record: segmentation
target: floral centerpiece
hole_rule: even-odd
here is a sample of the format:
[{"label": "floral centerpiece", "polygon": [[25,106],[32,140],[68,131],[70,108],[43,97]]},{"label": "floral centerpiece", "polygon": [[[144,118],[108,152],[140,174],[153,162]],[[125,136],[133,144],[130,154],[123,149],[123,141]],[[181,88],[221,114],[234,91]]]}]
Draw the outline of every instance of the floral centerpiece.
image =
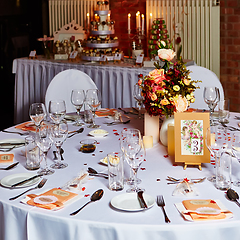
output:
[{"label": "floral centerpiece", "polygon": [[[139,75],[138,85],[142,89],[143,103],[147,112],[148,112],[150,116],[170,116],[174,114],[174,112],[181,112],[186,111],[190,104],[195,101],[194,92],[197,87],[194,85],[199,81],[192,80],[189,75],[190,71],[186,67],[181,57],[177,60],[174,64],[171,62],[176,55],[176,53],[170,48],[165,48],[166,46],[165,42],[160,42],[159,46],[158,55],[160,59],[164,62],[164,66],[161,68],[159,63],[155,64],[156,69],[150,72],[147,76]],[[173,68],[169,68],[170,64],[173,64]]]}]

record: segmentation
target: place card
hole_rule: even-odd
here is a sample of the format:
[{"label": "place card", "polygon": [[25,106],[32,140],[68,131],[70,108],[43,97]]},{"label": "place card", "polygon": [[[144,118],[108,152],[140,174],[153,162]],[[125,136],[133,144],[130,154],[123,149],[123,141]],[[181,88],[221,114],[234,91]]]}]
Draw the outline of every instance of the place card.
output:
[{"label": "place card", "polygon": [[32,51],[30,51],[29,58],[29,59],[33,59],[37,58],[36,50]]},{"label": "place card", "polygon": [[137,56],[136,60],[136,64],[143,64],[144,54],[141,54]]},{"label": "place card", "polygon": [[187,112],[181,113],[174,113],[174,126],[175,148],[175,162],[181,162],[185,163],[184,170],[189,165],[197,165],[201,171],[201,163],[210,163],[210,153],[206,146],[205,141],[207,129],[210,124],[209,117],[209,113]]},{"label": "place card", "polygon": [[14,154],[0,154],[0,163],[8,163],[13,162],[14,156]]}]

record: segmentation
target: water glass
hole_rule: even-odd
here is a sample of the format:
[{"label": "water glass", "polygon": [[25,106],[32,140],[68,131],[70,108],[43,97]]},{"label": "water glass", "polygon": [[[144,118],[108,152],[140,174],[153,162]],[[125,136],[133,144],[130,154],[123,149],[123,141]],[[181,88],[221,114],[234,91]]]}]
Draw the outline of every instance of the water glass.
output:
[{"label": "water glass", "polygon": [[108,163],[108,167],[109,185],[109,189],[113,191],[118,191],[123,190],[124,186],[124,173],[123,162],[123,158],[122,153],[118,152],[113,152],[108,154],[107,153]]},{"label": "water glass", "polygon": [[25,139],[25,144],[26,162],[26,168],[29,170],[36,170],[40,168],[40,151],[37,145],[33,136],[27,136]]},{"label": "water glass", "polygon": [[230,117],[229,110],[230,103],[229,99],[223,99],[225,100],[220,100],[218,104],[218,110],[219,122],[221,123],[225,123],[225,124],[229,123],[229,115]]}]

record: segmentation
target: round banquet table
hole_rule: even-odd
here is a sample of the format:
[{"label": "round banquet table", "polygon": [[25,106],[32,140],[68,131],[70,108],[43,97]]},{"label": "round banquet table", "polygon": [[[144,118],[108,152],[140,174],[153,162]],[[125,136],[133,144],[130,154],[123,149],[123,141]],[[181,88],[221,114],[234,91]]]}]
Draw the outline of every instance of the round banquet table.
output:
[{"label": "round banquet table", "polygon": [[[171,176],[176,178],[191,177],[197,178],[211,176],[215,168],[210,164],[202,164],[202,172],[196,167],[188,167],[185,171],[182,164],[176,165],[172,159],[167,156],[167,149],[159,143],[146,151],[146,159],[139,168],[138,176],[143,182],[139,185],[147,190],[144,192],[155,199],[157,195],[163,195],[166,203],[165,209],[172,223],[165,223],[162,209],[155,204],[152,208],[142,211],[135,212],[121,211],[111,207],[110,200],[117,195],[124,194],[129,186],[125,185],[122,191],[117,192],[108,190],[108,179],[92,177],[84,184],[85,190],[78,194],[87,195],[57,211],[52,211],[26,205],[20,202],[24,196],[12,201],[8,199],[20,193],[26,189],[13,189],[0,187],[0,240],[27,240],[77,239],[94,240],[98,239],[111,240],[124,240],[128,239],[149,240],[182,240],[239,239],[240,233],[240,208],[234,203],[226,199],[225,192],[216,189],[214,185],[206,180],[196,185],[200,195],[190,198],[203,199],[218,199],[224,204],[226,208],[233,212],[233,218],[226,220],[192,222],[184,220],[176,208],[174,204],[190,199],[186,196],[172,196],[176,184],[167,185],[166,177]],[[98,144],[94,154],[85,154],[78,151],[80,139],[94,138],[88,135],[90,129],[84,126],[84,132],[66,140],[63,145],[65,162],[69,164],[66,169],[55,170],[54,175],[46,176],[48,180],[42,189],[34,190],[30,193],[38,194],[55,187],[60,187],[75,176],[83,169],[92,167],[99,171],[107,172],[107,167],[99,162],[111,151],[120,151],[119,142],[119,134],[124,127],[133,127],[142,129],[143,121],[132,119],[130,123],[125,125],[106,126],[103,122],[112,120],[104,118],[96,118],[96,122],[101,124],[102,128],[108,131],[109,135],[105,137],[97,137]],[[30,172],[25,167],[24,147],[20,147],[13,150],[14,156],[14,162],[19,161],[20,165],[10,170],[0,172],[2,178],[12,174]],[[101,188],[105,191],[101,200],[87,206],[75,216],[68,215],[90,200],[90,195],[96,190]],[[233,181],[240,176],[240,164],[233,158]],[[16,134],[0,132],[0,140],[15,138],[25,138]],[[54,146],[48,153],[48,165],[52,163]],[[237,121],[233,119],[236,113],[231,113],[230,125],[237,127]],[[69,130],[78,129],[73,124],[69,123]],[[125,168],[126,177],[128,177],[129,169],[126,163]],[[238,193],[240,188],[233,187]],[[9,130],[17,130],[12,126]]]}]

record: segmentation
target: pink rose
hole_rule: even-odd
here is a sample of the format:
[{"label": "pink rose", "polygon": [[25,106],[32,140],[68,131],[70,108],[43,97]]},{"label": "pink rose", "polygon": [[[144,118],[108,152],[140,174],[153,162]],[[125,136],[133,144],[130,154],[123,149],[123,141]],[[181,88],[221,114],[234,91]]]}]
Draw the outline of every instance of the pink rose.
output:
[{"label": "pink rose", "polygon": [[149,75],[153,80],[154,82],[158,84],[164,80],[165,80],[164,69],[155,69],[149,73]]},{"label": "pink rose", "polygon": [[190,84],[190,80],[186,79],[183,80],[183,81],[185,85],[189,85]]},{"label": "pink rose", "polygon": [[171,49],[159,49],[158,51],[158,55],[161,60],[171,61],[176,55],[176,53]]},{"label": "pink rose", "polygon": [[183,112],[187,110],[188,106],[188,102],[186,98],[181,96],[181,94],[175,102],[175,105],[177,112]]}]

